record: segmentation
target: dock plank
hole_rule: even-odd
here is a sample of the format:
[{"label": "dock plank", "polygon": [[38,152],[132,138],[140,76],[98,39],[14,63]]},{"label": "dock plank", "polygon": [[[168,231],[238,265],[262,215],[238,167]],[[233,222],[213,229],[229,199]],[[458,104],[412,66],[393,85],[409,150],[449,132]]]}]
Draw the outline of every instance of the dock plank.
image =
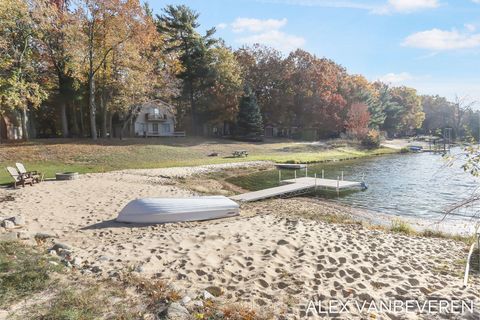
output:
[{"label": "dock plank", "polygon": [[315,187],[322,188],[345,189],[349,188],[362,187],[363,185],[361,182],[345,181],[340,180],[324,179],[309,177],[301,177],[303,178],[292,179],[281,181],[288,184],[262,190],[245,193],[230,197],[233,201],[251,202],[289,194],[299,192],[306,191]]}]

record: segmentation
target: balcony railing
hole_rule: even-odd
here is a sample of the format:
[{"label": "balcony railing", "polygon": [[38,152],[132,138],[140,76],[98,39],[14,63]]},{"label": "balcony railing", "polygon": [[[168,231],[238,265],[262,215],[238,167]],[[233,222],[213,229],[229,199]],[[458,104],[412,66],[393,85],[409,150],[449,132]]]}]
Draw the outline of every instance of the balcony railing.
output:
[{"label": "balcony railing", "polygon": [[153,114],[147,113],[146,116],[146,120],[149,121],[165,121],[167,120],[167,116],[163,114]]},{"label": "balcony railing", "polygon": [[183,131],[167,132],[151,131],[147,131],[149,132],[144,132],[143,135],[145,137],[185,137],[187,132]]}]

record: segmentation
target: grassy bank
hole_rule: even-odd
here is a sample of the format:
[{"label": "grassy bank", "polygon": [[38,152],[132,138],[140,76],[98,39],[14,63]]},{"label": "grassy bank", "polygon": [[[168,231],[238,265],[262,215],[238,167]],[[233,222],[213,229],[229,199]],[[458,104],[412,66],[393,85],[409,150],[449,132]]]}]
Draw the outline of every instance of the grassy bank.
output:
[{"label": "grassy bank", "polygon": [[[55,172],[75,171],[80,173],[103,172],[125,169],[155,168],[179,166],[190,166],[245,161],[263,160],[287,163],[301,162],[306,163],[357,158],[379,154],[393,153],[398,151],[386,148],[371,150],[360,149],[358,145],[335,141],[320,144],[281,140],[271,140],[259,143],[249,143],[218,139],[186,138],[139,139],[122,140],[100,140],[95,143],[90,140],[57,139],[39,140],[24,143],[8,144],[0,145],[0,167],[11,166],[18,162],[22,162],[26,165],[27,169],[40,171],[48,178],[54,176]],[[249,154],[248,158],[235,158],[230,155],[235,150],[247,150]],[[9,182],[10,178],[5,170],[0,170],[0,185]],[[219,157],[208,157],[211,152],[219,152]]]}]

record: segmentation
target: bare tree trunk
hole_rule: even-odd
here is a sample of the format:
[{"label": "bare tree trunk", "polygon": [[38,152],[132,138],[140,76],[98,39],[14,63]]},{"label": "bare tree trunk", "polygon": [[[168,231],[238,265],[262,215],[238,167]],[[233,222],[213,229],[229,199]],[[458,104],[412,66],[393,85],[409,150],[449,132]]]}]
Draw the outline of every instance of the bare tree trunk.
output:
[{"label": "bare tree trunk", "polygon": [[66,102],[62,99],[60,103],[61,113],[62,132],[62,137],[66,138],[69,137],[69,132],[67,114],[67,107]]},{"label": "bare tree trunk", "polygon": [[113,116],[111,112],[109,112],[108,115],[108,123],[109,131],[110,133],[109,138],[112,138],[113,136]]},{"label": "bare tree trunk", "polygon": [[189,85],[190,89],[189,96],[190,100],[191,114],[191,126],[193,135],[197,135],[196,124],[197,126],[196,119],[196,108],[194,99],[193,84],[191,80]]},{"label": "bare tree trunk", "polygon": [[[120,132],[120,138],[122,141],[124,134],[124,132],[128,125],[132,123],[133,123],[134,112],[131,112],[127,118],[123,121],[122,126]],[[130,128],[131,130],[131,125]]]},{"label": "bare tree trunk", "polygon": [[100,101],[102,113],[101,130],[101,136],[102,138],[106,138],[107,136],[107,118],[108,114],[106,105],[105,101],[105,97],[103,91],[102,94],[100,96]]},{"label": "bare tree trunk", "polygon": [[26,108],[22,108],[21,116],[22,134],[22,139],[26,141],[29,139],[28,128],[27,122],[28,122],[27,108],[25,107]]},{"label": "bare tree trunk", "polygon": [[94,45],[93,41],[94,35],[94,18],[92,18],[92,22],[89,26],[89,69],[88,78],[89,100],[90,127],[91,133],[91,137],[93,140],[97,140],[96,119],[95,91],[95,81],[94,77],[95,75],[93,63],[94,63]]},{"label": "bare tree trunk", "polygon": [[82,102],[79,107],[80,115],[80,126],[81,136],[84,137],[85,137],[85,123],[84,106]]},{"label": "bare tree trunk", "polygon": [[78,136],[79,134],[79,129],[78,120],[77,109],[75,105],[76,104],[72,104],[72,105],[70,109],[72,113],[72,118],[73,126],[72,130],[74,135]]},{"label": "bare tree trunk", "polygon": [[90,123],[91,137],[93,140],[97,140],[96,118],[96,114],[95,95],[95,87],[94,76],[92,73],[89,77],[89,107]]}]

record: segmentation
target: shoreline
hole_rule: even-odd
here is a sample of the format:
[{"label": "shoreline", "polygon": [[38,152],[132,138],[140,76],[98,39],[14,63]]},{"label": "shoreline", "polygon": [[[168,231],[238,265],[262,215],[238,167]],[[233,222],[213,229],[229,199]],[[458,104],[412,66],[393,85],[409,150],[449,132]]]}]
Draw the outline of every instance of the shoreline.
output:
[{"label": "shoreline", "polygon": [[360,221],[367,222],[365,223],[386,227],[390,227],[394,221],[399,220],[405,222],[415,230],[419,232],[426,231],[432,231],[444,233],[453,236],[470,236],[475,230],[475,224],[465,220],[457,219],[438,219],[438,221],[433,221],[427,218],[409,216],[390,214],[379,211],[370,210],[363,208],[356,207],[350,204],[340,203],[327,199],[303,197],[306,201],[317,201],[321,203],[326,203],[338,206],[352,212],[352,216],[356,217]]}]

